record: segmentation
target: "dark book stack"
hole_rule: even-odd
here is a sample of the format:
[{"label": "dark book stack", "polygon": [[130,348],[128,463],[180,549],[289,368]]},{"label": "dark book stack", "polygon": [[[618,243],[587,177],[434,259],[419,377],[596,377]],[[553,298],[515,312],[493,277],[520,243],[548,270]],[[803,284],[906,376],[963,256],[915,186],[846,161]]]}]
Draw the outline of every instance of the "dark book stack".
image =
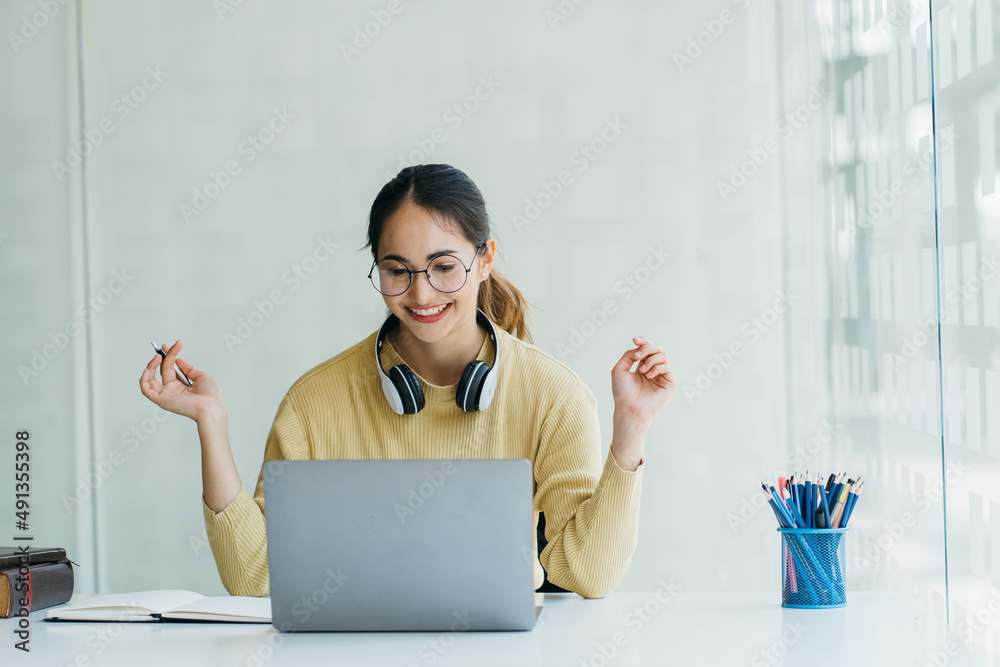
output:
[{"label": "dark book stack", "polygon": [[0,546],[0,619],[24,614],[23,609],[31,612],[68,602],[73,595],[74,581],[73,562],[67,558],[64,548],[30,548],[25,551],[20,547]]}]

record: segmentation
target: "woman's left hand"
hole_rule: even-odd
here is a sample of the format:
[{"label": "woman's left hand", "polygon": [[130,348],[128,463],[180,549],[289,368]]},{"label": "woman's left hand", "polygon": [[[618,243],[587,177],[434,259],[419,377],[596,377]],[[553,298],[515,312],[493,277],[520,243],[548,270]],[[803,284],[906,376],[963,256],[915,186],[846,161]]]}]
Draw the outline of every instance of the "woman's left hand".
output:
[{"label": "woman's left hand", "polygon": [[[654,344],[642,337],[634,337],[633,341],[638,347],[626,351],[612,369],[612,389],[616,413],[634,419],[643,424],[648,425],[654,417],[676,393],[676,384],[670,365],[668,356],[662,351],[662,347]],[[639,365],[634,373],[628,370],[638,360]]]}]

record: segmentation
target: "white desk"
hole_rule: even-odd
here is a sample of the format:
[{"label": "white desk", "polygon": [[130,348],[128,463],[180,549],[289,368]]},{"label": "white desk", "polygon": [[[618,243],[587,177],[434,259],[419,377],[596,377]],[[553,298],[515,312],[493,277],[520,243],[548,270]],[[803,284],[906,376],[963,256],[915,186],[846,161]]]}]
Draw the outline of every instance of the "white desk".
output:
[{"label": "white desk", "polygon": [[269,624],[153,623],[61,623],[43,621],[45,610],[31,614],[31,654],[14,649],[14,620],[0,620],[0,665],[44,665],[48,667],[196,665],[260,667],[267,665],[298,667],[310,664],[419,666],[432,665],[568,665],[574,667],[616,665],[682,665],[766,667],[771,665],[921,667],[926,664],[953,667],[984,664],[914,595],[849,591],[847,607],[829,610],[782,609],[777,593],[678,593],[662,604],[653,593],[616,593],[595,601],[567,593],[545,594],[543,611],[534,630],[526,632],[458,633],[279,633]]}]

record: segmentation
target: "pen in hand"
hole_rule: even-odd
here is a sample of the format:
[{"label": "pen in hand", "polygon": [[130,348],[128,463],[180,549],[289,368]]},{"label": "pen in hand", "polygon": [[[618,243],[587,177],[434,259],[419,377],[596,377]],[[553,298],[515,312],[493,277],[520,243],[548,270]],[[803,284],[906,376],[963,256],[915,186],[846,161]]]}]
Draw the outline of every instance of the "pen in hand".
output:
[{"label": "pen in hand", "polygon": [[[191,386],[192,382],[182,371],[175,362],[173,365],[174,370],[180,380],[187,386]],[[151,341],[151,344],[159,355],[164,359],[166,356],[165,352],[156,344]]]}]

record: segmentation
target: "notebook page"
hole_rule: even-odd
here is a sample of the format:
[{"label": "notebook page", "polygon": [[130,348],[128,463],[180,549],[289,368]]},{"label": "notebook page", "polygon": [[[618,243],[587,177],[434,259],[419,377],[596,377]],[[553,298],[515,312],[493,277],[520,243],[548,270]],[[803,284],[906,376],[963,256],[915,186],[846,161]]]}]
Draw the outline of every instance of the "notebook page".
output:
[{"label": "notebook page", "polygon": [[220,616],[227,616],[235,618],[250,618],[271,621],[271,602],[270,597],[224,596],[215,596],[213,597],[203,597],[188,603],[172,609],[164,615],[174,616],[183,612],[186,617],[195,618],[200,614]]},{"label": "notebook page", "polygon": [[158,613],[174,607],[186,604],[203,597],[202,595],[191,591],[181,590],[151,590],[128,593],[96,595],[76,603],[70,603],[57,609],[59,613],[66,611],[87,609],[114,610],[118,611],[132,609],[154,613]]}]

